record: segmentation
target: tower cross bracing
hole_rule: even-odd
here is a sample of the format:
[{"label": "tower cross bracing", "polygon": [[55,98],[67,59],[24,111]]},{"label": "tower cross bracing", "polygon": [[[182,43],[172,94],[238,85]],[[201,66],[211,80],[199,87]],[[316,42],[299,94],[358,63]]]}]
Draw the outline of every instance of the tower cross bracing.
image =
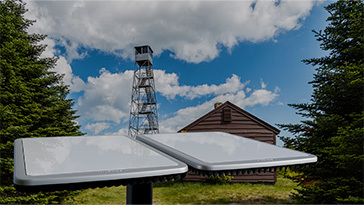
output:
[{"label": "tower cross bracing", "polygon": [[128,135],[131,137],[134,137],[139,134],[148,134],[159,133],[158,117],[157,108],[157,104],[154,79],[153,66],[153,52],[149,45],[143,46],[135,47],[135,60],[133,81],[130,114]]}]

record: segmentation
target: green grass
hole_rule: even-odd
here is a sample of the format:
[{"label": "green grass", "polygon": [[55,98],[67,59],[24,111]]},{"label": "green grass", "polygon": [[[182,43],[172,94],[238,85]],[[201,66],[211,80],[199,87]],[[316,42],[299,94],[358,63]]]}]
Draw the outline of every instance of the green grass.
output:
[{"label": "green grass", "polygon": [[[246,204],[256,203],[261,204],[266,203],[270,204],[285,203],[290,203],[292,202],[289,196],[297,186],[298,184],[286,178],[278,178],[276,185],[252,184],[243,184],[239,183],[227,184],[190,183],[173,182],[155,183],[153,191],[153,203],[158,204],[229,204],[233,203]],[[126,186],[119,186],[121,187],[100,188],[83,190],[80,194],[64,202],[67,204],[69,203],[96,204],[125,204],[126,194]]]}]

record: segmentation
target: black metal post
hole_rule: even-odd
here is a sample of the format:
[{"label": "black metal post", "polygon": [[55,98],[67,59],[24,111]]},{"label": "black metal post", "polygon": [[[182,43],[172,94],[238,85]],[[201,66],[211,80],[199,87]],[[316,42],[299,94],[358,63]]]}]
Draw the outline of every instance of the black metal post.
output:
[{"label": "black metal post", "polygon": [[127,197],[126,203],[129,204],[152,204],[153,196],[153,185],[152,181],[147,183],[130,185],[127,185]]}]

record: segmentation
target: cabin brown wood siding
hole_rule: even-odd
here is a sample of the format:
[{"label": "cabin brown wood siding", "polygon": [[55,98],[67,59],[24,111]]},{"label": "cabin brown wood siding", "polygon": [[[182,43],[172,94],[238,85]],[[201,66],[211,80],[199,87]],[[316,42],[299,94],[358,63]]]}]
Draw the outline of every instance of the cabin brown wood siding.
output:
[{"label": "cabin brown wood siding", "polygon": [[199,123],[190,129],[186,130],[188,132],[205,132],[218,131],[225,132],[257,140],[273,144],[277,143],[275,142],[276,135],[272,131],[268,130],[262,126],[257,123],[252,121],[246,117],[242,116],[238,113],[236,111],[232,111],[232,118],[231,122],[227,123],[222,120],[222,113],[216,113],[208,118]]},{"label": "cabin brown wood siding", "polygon": [[[280,131],[256,117],[236,106],[229,102],[226,102],[184,128],[179,131],[192,132],[210,132],[217,131],[224,132],[272,144],[276,144],[276,136]],[[276,183],[276,173],[250,173],[252,174],[237,175],[233,176],[232,182],[250,182],[255,183],[259,182],[266,183]],[[200,176],[189,171],[185,181],[205,181],[207,177]]]}]

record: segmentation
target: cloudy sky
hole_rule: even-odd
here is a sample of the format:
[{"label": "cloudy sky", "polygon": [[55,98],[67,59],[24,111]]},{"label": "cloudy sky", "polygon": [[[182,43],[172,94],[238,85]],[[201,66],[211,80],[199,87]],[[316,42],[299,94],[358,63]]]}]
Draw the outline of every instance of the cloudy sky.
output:
[{"label": "cloudy sky", "polygon": [[[262,1],[258,0],[250,1],[152,1],[148,0],[140,1],[42,1],[38,1],[25,1],[27,10],[26,17],[37,21],[28,31],[49,35],[43,43],[49,46],[43,55],[60,57],[54,71],[65,74],[64,82],[70,86],[70,98],[74,99],[82,131],[90,135],[117,134],[127,133],[132,80],[134,67],[133,56],[133,46],[149,44],[154,51],[154,66],[159,116],[160,132],[165,133],[175,132],[213,109],[214,102],[230,101],[274,126],[278,123],[295,123],[302,119],[295,114],[295,110],[287,106],[288,103],[309,102],[312,89],[308,82],[312,80],[314,68],[301,62],[302,59],[325,55],[311,30],[325,29],[327,14],[323,7],[331,2],[325,1]],[[289,136],[285,131],[282,135]]]}]

